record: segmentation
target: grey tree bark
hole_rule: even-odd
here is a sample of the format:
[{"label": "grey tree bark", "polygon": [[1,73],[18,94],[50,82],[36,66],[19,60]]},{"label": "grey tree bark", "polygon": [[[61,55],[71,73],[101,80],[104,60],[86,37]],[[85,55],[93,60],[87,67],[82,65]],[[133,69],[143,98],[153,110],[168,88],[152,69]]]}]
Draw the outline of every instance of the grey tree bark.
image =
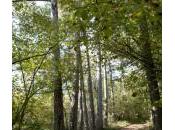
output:
[{"label": "grey tree bark", "polygon": [[88,78],[88,90],[90,102],[91,117],[91,122],[92,126],[91,124],[92,130],[95,130],[96,129],[95,120],[95,115],[94,102],[93,89],[91,88],[93,88],[92,84],[91,69],[90,63],[89,50],[88,46],[86,46],[86,50],[87,64]]},{"label": "grey tree bark", "polygon": [[112,109],[114,110],[115,105],[114,98],[114,88],[113,79],[112,81],[113,74],[111,64],[109,61],[109,65],[110,77],[110,84],[112,91]]},{"label": "grey tree bark", "polygon": [[[80,86],[80,123],[79,130],[84,130],[84,117],[83,104],[83,93],[82,86]],[[79,81],[81,82],[81,80]],[[81,84],[82,83],[80,83],[80,84]]]},{"label": "grey tree bark", "polygon": [[105,127],[108,127],[108,118],[109,104],[109,90],[107,76],[107,74],[106,61],[107,63],[106,59],[104,64],[105,78],[105,82],[106,94],[105,92],[106,96],[106,100],[104,101],[106,101],[106,105],[105,116],[105,125],[104,123]]},{"label": "grey tree bark", "polygon": [[98,70],[99,68],[98,72],[99,70],[98,75],[98,101],[97,106],[98,104],[97,109],[97,130],[102,130],[103,128],[103,107],[102,100],[103,96],[102,87],[102,75],[101,60],[102,60],[101,55],[101,45],[99,42],[98,47]]},{"label": "grey tree bark", "polygon": [[85,120],[86,130],[89,130],[89,122],[88,119],[89,121],[88,116],[87,109],[86,98],[86,94],[84,86],[84,79],[83,72],[82,59],[80,45],[79,47],[80,55],[79,59],[80,63],[80,84],[82,89],[83,95],[83,102],[84,108]]},{"label": "grey tree bark", "polygon": [[[79,73],[80,69],[79,71],[80,65],[79,59],[80,55],[78,45],[76,45],[75,49],[74,47],[76,54],[76,66],[75,75],[75,79],[73,88],[74,94],[72,100],[73,98],[73,106],[71,110],[70,121],[70,129],[73,130],[77,130],[77,126],[78,114],[78,104],[79,88]],[[78,43],[79,45],[79,40],[77,41]],[[79,37],[77,36],[76,36],[77,38]],[[76,35],[78,35],[77,33]]]}]

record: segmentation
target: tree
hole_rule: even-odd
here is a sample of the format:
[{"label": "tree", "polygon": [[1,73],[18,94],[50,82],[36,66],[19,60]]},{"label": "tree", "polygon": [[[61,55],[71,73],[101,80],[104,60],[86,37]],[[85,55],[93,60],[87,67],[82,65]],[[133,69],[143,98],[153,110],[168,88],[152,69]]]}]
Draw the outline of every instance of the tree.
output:
[{"label": "tree", "polygon": [[79,59],[80,63],[80,83],[82,90],[83,96],[84,108],[85,118],[86,130],[89,130],[89,120],[87,107],[86,100],[86,94],[84,84],[83,68],[82,58],[80,46],[79,45],[80,55]]},{"label": "tree", "polygon": [[[60,67],[60,51],[59,44],[55,50],[54,48],[54,58],[53,60],[55,63],[54,62],[55,72],[59,72],[55,75],[54,80],[54,84],[55,88],[54,93],[54,130],[64,130],[64,119],[63,106],[63,102],[62,85],[62,81]],[[51,7],[53,18],[53,24],[56,29],[57,29],[58,15],[58,13],[57,0],[53,0],[49,1],[51,2]],[[52,34],[53,35],[58,31],[56,31],[54,30]],[[34,0],[26,0],[29,1],[36,1]],[[19,1],[12,1],[15,2],[21,2]]]},{"label": "tree", "polygon": [[104,72],[105,76],[104,75],[105,79],[105,87],[106,91],[105,89],[106,94],[105,92],[106,98],[106,104],[105,117],[105,125],[107,128],[108,124],[108,118],[109,104],[109,90],[107,76],[107,70],[106,66],[107,68],[106,63],[107,62],[105,58],[104,68]]},{"label": "tree", "polygon": [[[119,121],[124,120],[137,123],[143,121],[149,120],[152,111],[153,123],[154,130],[161,130],[161,96],[161,15],[161,2],[148,0],[140,1],[136,0],[132,1],[97,1],[85,0],[81,1],[49,0],[28,0],[24,1],[20,0],[13,0],[13,85],[13,130],[17,129],[21,130],[28,129],[36,130],[45,129],[52,129],[54,124],[54,130],[64,130],[68,129],[73,130],[84,129],[89,130],[101,130],[105,127],[109,128],[115,123]],[[39,1],[48,2],[43,7],[35,1]],[[97,108],[97,115],[95,112]]]},{"label": "tree", "polygon": [[[54,93],[54,130],[64,130],[64,117],[63,106],[63,102],[62,85],[61,69],[60,56],[60,51],[59,44],[58,47],[54,50],[53,54],[54,52],[54,60],[53,58],[55,69],[56,75],[54,77],[54,88],[55,86]],[[57,27],[58,17],[58,13],[57,0],[51,0],[51,7],[53,18],[53,23],[56,29],[57,29],[58,25]],[[53,36],[55,33],[56,32],[53,32]]]},{"label": "tree", "polygon": [[143,14],[143,21],[140,26],[141,32],[141,40],[143,43],[143,56],[144,56],[146,60],[143,62],[143,66],[145,67],[146,74],[148,82],[150,98],[152,106],[152,112],[154,128],[156,130],[161,130],[162,128],[162,109],[160,105],[160,96],[158,84],[157,80],[156,75],[155,67],[152,54],[151,51],[150,43],[149,38],[148,27],[147,22],[146,15]]},{"label": "tree", "polygon": [[111,64],[111,62],[110,61],[108,67],[109,65],[110,78],[110,85],[112,92],[111,96],[112,95],[111,97],[112,99],[112,108],[114,109],[115,104],[114,97],[114,89],[113,78],[113,74]]},{"label": "tree", "polygon": [[89,53],[89,49],[87,45],[86,47],[86,51],[87,63],[88,69],[87,67],[88,71],[88,89],[90,101],[91,116],[92,128],[92,130],[95,130],[96,129],[95,120],[95,114],[94,105],[94,101],[93,96],[94,98],[93,94],[92,83],[91,71],[90,60]]},{"label": "tree", "polygon": [[101,45],[102,44],[98,43],[98,99],[97,114],[97,130],[99,130],[103,129],[103,105],[102,100],[103,96],[102,93],[103,95],[102,88],[102,75],[101,60],[102,62],[101,53]]},{"label": "tree", "polygon": [[[73,98],[73,105],[71,110],[70,125],[70,129],[75,130],[77,130],[77,122],[78,118],[77,120],[78,116],[77,118],[78,114],[77,116],[78,112],[78,104],[79,88],[79,80],[80,64],[79,58],[80,56],[80,50],[79,50],[80,48],[78,47],[79,41],[78,39],[77,44],[75,47],[76,57],[76,65],[75,76],[75,80],[73,86],[74,84],[73,89],[74,93]],[[77,35],[79,34],[76,34],[77,39],[78,37]]]}]

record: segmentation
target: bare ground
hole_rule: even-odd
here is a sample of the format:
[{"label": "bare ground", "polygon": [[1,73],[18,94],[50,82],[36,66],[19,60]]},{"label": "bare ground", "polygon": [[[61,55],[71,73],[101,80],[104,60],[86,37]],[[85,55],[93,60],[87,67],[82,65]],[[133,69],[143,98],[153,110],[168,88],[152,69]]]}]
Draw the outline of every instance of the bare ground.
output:
[{"label": "bare ground", "polygon": [[132,124],[120,129],[121,130],[150,130],[150,128],[148,124],[147,123],[145,124]]},{"label": "bare ground", "polygon": [[120,123],[116,123],[112,125],[111,124],[111,128],[106,128],[103,130],[151,130],[151,124],[149,122],[145,123],[136,124],[132,124],[125,122],[118,122]]}]

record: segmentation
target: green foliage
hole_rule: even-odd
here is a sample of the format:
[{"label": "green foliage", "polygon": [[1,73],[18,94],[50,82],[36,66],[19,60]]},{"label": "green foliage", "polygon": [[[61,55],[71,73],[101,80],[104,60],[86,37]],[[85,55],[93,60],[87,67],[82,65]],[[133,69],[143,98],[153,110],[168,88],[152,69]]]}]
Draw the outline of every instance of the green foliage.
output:
[{"label": "green foliage", "polygon": [[150,111],[150,105],[149,98],[147,90],[147,82],[145,81],[144,74],[140,74],[132,72],[128,74],[121,79],[122,81],[115,84],[116,89],[115,94],[115,103],[114,116],[114,120],[126,120],[130,122],[143,122],[147,120],[149,120],[151,114]]},{"label": "green foliage", "polygon": [[[54,89],[53,84],[53,77],[57,75],[53,67],[56,63],[53,60],[53,50],[59,46],[61,51],[59,72],[61,72],[64,103],[65,121],[66,127],[69,127],[69,120],[71,111],[73,96],[73,86],[75,78],[75,59],[76,57],[74,48],[80,43],[82,56],[85,81],[85,92],[88,93],[87,82],[87,68],[86,51],[85,46],[88,46],[89,50],[93,88],[94,100],[95,108],[97,108],[97,76],[98,58],[97,47],[100,44],[102,48],[102,64],[106,60],[116,64],[112,70],[112,74],[119,74],[116,80],[112,77],[114,84],[114,105],[113,107],[112,94],[110,96],[109,110],[110,120],[126,120],[132,122],[140,122],[149,120],[151,107],[149,98],[148,87],[148,82],[146,78],[143,63],[148,60],[143,56],[144,42],[141,38],[142,34],[139,26],[144,22],[147,22],[149,36],[148,39],[151,45],[151,50],[153,61],[155,65],[156,77],[159,84],[160,94],[161,92],[161,54],[162,56],[161,47],[161,0],[154,0],[154,2],[149,2],[137,0],[120,1],[90,0],[77,1],[67,0],[59,0],[58,6],[59,10],[59,20],[56,27],[53,25],[50,15],[51,11],[49,3],[44,6],[39,6],[34,2],[13,2],[13,43],[12,47],[13,51],[12,57],[13,63],[13,101],[13,121],[16,121],[12,129],[18,129],[20,122],[17,117],[22,117],[22,111],[25,105],[24,116],[21,124],[23,130],[48,130],[52,129],[53,110],[52,95]],[[155,106],[161,106],[161,100],[151,105]],[[146,21],[143,21],[143,16],[146,16]],[[110,94],[112,88],[110,83]],[[87,100],[89,99],[87,95]]]}]

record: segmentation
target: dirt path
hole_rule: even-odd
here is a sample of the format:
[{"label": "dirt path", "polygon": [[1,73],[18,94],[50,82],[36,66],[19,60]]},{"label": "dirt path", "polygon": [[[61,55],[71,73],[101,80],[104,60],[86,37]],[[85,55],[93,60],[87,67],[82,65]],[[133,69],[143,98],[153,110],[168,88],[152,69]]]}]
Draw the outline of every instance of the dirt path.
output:
[{"label": "dirt path", "polygon": [[122,130],[149,130],[149,125],[147,124],[133,124],[129,125],[123,128],[120,129]]}]

